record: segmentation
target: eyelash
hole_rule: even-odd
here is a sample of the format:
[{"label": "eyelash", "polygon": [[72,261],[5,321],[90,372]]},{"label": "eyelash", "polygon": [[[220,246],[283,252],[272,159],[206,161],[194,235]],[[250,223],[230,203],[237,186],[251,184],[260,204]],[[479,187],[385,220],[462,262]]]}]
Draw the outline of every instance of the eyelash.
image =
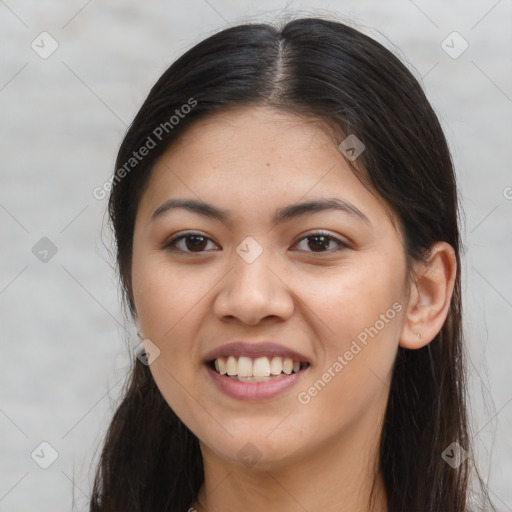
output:
[{"label": "eyelash", "polygon": [[[338,244],[338,248],[333,250],[319,251],[305,251],[314,254],[330,254],[349,247],[348,244],[331,235],[327,232],[321,231],[315,231],[300,239],[293,245],[296,245],[304,240],[305,240],[319,236],[327,238],[330,242],[332,241]],[[209,241],[213,241],[210,238],[200,233],[192,232],[188,232],[171,239],[164,244],[162,248],[174,251],[180,251],[186,254],[200,255],[210,251],[197,251],[197,252],[178,249],[175,244],[181,240],[184,240],[190,237],[197,236],[201,237]]]}]

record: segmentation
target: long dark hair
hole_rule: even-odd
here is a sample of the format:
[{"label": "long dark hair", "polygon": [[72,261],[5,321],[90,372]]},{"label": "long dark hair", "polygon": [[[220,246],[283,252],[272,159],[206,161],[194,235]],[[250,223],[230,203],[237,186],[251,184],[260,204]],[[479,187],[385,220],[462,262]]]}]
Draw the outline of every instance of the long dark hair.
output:
[{"label": "long dark hair", "polygon": [[[125,301],[131,315],[135,314],[131,288],[131,260],[135,215],[157,157],[195,120],[232,107],[264,105],[325,121],[338,135],[340,143],[347,134],[355,134],[366,147],[353,169],[360,180],[386,200],[403,226],[408,263],[422,259],[435,241],[445,241],[454,248],[457,259],[457,274],[448,317],[441,331],[432,342],[419,350],[398,349],[381,438],[378,466],[383,476],[390,512],[466,512],[469,507],[471,469],[475,470],[485,506],[492,506],[473,462],[467,413],[465,354],[462,332],[458,198],[452,161],[443,131],[419,83],[397,57],[375,40],[340,22],[315,18],[292,19],[280,29],[266,24],[246,24],[228,28],[202,41],[174,62],[154,85],[127,132],[119,150],[108,209],[115,234],[119,274]],[[97,470],[90,507],[91,512],[144,512],[186,511],[196,499],[204,477],[199,441],[174,413],[160,393],[147,366],[134,358],[132,371],[123,396],[110,424]],[[455,441],[471,456],[456,469],[446,463],[441,454]],[[153,146],[142,159],[129,160],[143,146]]]}]

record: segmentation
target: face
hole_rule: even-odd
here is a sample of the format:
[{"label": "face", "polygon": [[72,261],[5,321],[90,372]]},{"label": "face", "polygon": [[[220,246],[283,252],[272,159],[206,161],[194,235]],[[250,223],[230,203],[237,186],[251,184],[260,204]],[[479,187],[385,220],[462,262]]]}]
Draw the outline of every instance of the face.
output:
[{"label": "face", "polygon": [[[406,263],[402,236],[393,223],[382,199],[368,191],[357,179],[335,143],[319,123],[262,107],[232,110],[197,122],[159,159],[138,208],[133,243],[132,286],[137,323],[154,357],[149,369],[168,404],[199,439],[204,453],[241,465],[251,456],[264,468],[297,461],[309,454],[322,453],[339,440],[376,438],[386,403],[390,380],[406,307]],[[177,201],[196,201],[184,208]],[[198,201],[208,205],[198,209]]]}]

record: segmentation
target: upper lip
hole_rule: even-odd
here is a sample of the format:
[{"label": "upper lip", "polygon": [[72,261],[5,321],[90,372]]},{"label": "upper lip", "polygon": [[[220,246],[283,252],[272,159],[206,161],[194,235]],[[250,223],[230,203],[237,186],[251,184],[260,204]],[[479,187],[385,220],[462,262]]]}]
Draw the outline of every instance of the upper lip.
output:
[{"label": "upper lip", "polygon": [[265,357],[272,357],[277,356],[285,358],[290,358],[294,361],[305,362],[309,362],[309,359],[304,355],[294,350],[273,342],[268,341],[258,342],[235,341],[216,348],[208,353],[205,357],[205,362],[209,363],[214,360],[222,357],[226,358],[230,356],[239,357],[243,356],[252,358]]}]

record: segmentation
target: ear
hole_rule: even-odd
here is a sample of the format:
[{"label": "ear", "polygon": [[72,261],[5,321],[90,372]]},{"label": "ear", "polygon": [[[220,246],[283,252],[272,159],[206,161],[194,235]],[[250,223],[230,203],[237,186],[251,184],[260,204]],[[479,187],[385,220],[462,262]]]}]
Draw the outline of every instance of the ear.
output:
[{"label": "ear", "polygon": [[410,294],[404,318],[404,322],[400,339],[400,346],[409,349],[418,349],[430,343],[440,331],[446,319],[450,306],[457,269],[457,262],[454,250],[447,242],[437,242],[431,247],[427,263],[418,263],[415,269],[417,280],[410,285]]}]

